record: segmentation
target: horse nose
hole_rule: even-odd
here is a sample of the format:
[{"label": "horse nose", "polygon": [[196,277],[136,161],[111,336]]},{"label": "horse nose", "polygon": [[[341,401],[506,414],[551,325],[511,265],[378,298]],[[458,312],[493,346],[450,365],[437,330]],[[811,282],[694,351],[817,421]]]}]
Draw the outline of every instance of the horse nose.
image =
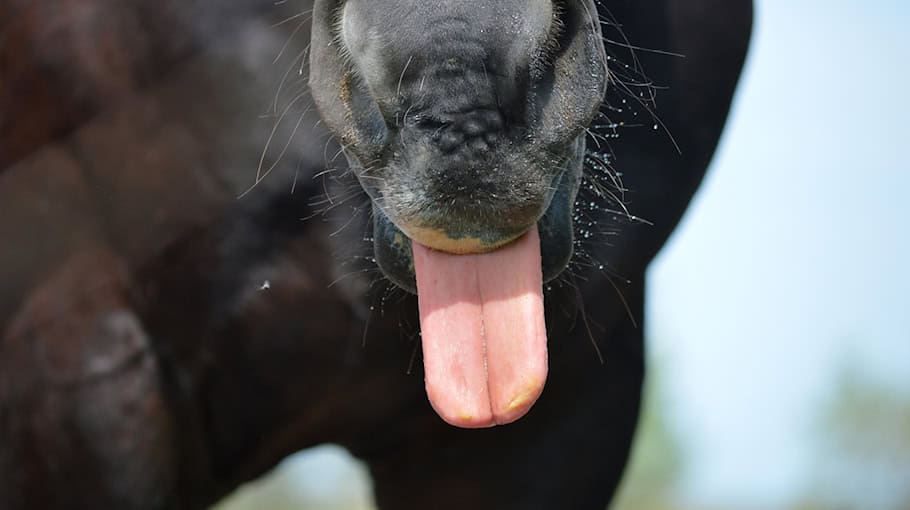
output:
[{"label": "horse nose", "polygon": [[505,120],[502,113],[498,109],[488,108],[482,108],[463,112],[434,115],[419,115],[414,120],[414,126],[419,130],[425,132],[442,153],[448,154],[460,150],[469,150],[473,152],[483,152],[489,150],[504,129]]}]

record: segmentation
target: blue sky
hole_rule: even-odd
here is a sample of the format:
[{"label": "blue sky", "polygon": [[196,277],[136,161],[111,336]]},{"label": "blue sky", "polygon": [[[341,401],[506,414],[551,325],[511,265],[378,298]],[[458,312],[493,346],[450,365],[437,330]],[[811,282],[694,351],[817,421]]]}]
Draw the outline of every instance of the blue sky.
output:
[{"label": "blue sky", "polygon": [[693,462],[686,490],[694,501],[710,504],[748,500],[773,505],[784,502],[802,488],[811,452],[814,419],[841,369],[849,363],[883,383],[910,391],[910,180],[906,153],[910,147],[908,84],[910,3],[893,0],[759,0],[753,48],[724,140],[706,180],[681,227],[650,271],[649,348],[665,367],[671,403]]}]

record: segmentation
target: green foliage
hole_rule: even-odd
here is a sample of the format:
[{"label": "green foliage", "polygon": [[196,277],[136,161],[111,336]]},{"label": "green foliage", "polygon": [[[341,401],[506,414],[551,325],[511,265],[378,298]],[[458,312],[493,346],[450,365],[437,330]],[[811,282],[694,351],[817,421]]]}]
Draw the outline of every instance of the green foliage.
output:
[{"label": "green foliage", "polygon": [[815,480],[806,501],[816,501],[819,508],[877,510],[910,510],[910,396],[873,380],[849,366],[842,370],[838,383],[820,417],[815,430],[817,451],[814,470]]},{"label": "green foliage", "polygon": [[672,419],[667,416],[668,408],[660,363],[652,363],[645,386],[641,419],[632,452],[632,456],[620,489],[611,508],[615,510],[668,510],[678,508],[671,503],[675,500],[680,477],[684,469],[684,455],[678,438],[672,429]]}]

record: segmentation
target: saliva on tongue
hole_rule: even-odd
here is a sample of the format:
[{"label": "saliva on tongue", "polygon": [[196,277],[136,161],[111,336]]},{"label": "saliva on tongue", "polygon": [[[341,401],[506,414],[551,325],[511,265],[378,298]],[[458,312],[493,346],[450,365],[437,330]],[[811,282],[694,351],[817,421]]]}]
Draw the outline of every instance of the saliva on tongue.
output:
[{"label": "saliva on tongue", "polygon": [[452,255],[412,242],[413,258],[417,285],[427,394],[432,406],[445,421],[458,427],[477,428],[509,423],[525,415],[542,392],[548,369],[546,332],[542,291],[542,275],[539,234],[535,227],[517,240],[488,254]]}]

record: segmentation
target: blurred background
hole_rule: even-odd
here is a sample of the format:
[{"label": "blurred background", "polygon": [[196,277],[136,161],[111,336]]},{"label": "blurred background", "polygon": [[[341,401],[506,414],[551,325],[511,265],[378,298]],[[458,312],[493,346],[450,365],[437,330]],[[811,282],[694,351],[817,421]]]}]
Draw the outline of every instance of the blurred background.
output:
[{"label": "blurred background", "polygon": [[[650,361],[646,408],[630,468],[614,508],[666,510],[910,509],[910,175],[905,152],[910,144],[908,85],[910,3],[900,0],[757,0],[753,45],[725,135],[708,176],[680,228],[651,269],[646,329]],[[243,487],[216,509],[224,510],[308,508],[356,510],[372,508],[368,476],[343,450],[329,446],[292,456],[267,477]]]}]

